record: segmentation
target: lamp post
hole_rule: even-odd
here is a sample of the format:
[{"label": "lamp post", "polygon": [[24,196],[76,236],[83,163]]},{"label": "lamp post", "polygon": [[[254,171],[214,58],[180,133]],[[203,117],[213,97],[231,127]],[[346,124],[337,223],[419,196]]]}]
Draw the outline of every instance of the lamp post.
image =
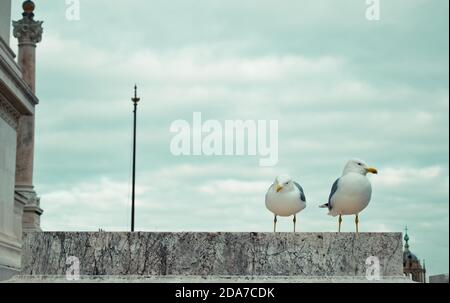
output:
[{"label": "lamp post", "polygon": [[136,129],[137,111],[137,107],[138,103],[141,99],[137,97],[137,87],[135,84],[134,91],[134,97],[131,99],[133,103],[134,107],[133,116],[134,116],[133,129],[133,148],[132,181],[132,204],[131,225],[131,232],[135,232],[135,192],[136,170]]}]

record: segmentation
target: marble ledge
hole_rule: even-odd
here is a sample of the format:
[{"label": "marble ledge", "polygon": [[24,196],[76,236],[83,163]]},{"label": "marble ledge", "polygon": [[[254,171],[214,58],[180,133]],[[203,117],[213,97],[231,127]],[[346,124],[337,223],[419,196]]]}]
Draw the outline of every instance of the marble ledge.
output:
[{"label": "marble ledge", "polygon": [[84,276],[153,276],[157,277],[180,276],[204,276],[299,277],[366,277],[368,257],[372,265],[375,256],[380,266],[380,276],[385,277],[403,277],[402,254],[402,233],[364,233],[357,235],[350,233],[216,233],[123,233],[44,232],[24,233],[24,240],[22,260],[22,276],[64,276],[73,263],[74,257],[79,260],[80,274]]}]

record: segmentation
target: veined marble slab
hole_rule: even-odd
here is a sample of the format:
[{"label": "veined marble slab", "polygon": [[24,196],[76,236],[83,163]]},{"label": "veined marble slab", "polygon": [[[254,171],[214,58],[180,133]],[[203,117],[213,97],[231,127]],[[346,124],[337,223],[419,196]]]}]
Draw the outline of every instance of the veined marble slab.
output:
[{"label": "veined marble slab", "polygon": [[365,277],[367,270],[367,258],[376,257],[380,263],[380,275],[386,277],[403,277],[401,233],[365,233],[358,235],[350,233],[205,233],[97,233],[37,232],[24,234],[22,275],[65,276],[67,272],[74,264],[72,256],[79,260],[79,275],[84,276],[242,276],[291,277],[297,276],[310,277]]},{"label": "veined marble slab", "polygon": [[63,276],[17,276],[12,279],[4,283],[144,283],[148,284],[157,283],[187,284],[210,283],[233,284],[258,283],[272,283],[276,284],[281,283],[305,284],[314,283],[391,283],[416,283],[406,276],[392,277],[384,277],[378,280],[370,280],[365,277],[315,277],[293,276],[202,276],[83,276],[76,280],[70,280]]}]

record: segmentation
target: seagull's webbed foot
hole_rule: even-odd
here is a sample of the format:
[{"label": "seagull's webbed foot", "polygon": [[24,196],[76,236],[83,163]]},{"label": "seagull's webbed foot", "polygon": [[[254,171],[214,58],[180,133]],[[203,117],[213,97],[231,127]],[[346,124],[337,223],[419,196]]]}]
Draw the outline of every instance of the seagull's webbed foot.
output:
[{"label": "seagull's webbed foot", "polygon": [[294,234],[296,232],[296,228],[297,218],[295,214],[294,216],[293,222],[294,224]]},{"label": "seagull's webbed foot", "polygon": [[278,220],[277,219],[277,215],[275,215],[274,222],[274,233],[276,233],[276,225]]},{"label": "seagull's webbed foot", "polygon": [[341,232],[341,228],[343,220],[342,217],[342,215],[339,216],[339,222],[338,220],[339,224],[339,234]]}]

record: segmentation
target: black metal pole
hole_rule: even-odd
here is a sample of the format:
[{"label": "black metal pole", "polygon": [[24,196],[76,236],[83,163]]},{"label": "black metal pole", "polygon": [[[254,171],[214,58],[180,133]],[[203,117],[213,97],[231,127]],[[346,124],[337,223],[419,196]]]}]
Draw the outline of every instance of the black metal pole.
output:
[{"label": "black metal pole", "polygon": [[132,204],[131,225],[131,232],[135,232],[135,194],[136,172],[136,142],[137,122],[137,105],[140,99],[137,96],[137,86],[135,86],[135,94],[133,99],[132,97],[132,99],[134,106],[133,117],[134,115],[133,132],[133,148],[132,181]]}]

